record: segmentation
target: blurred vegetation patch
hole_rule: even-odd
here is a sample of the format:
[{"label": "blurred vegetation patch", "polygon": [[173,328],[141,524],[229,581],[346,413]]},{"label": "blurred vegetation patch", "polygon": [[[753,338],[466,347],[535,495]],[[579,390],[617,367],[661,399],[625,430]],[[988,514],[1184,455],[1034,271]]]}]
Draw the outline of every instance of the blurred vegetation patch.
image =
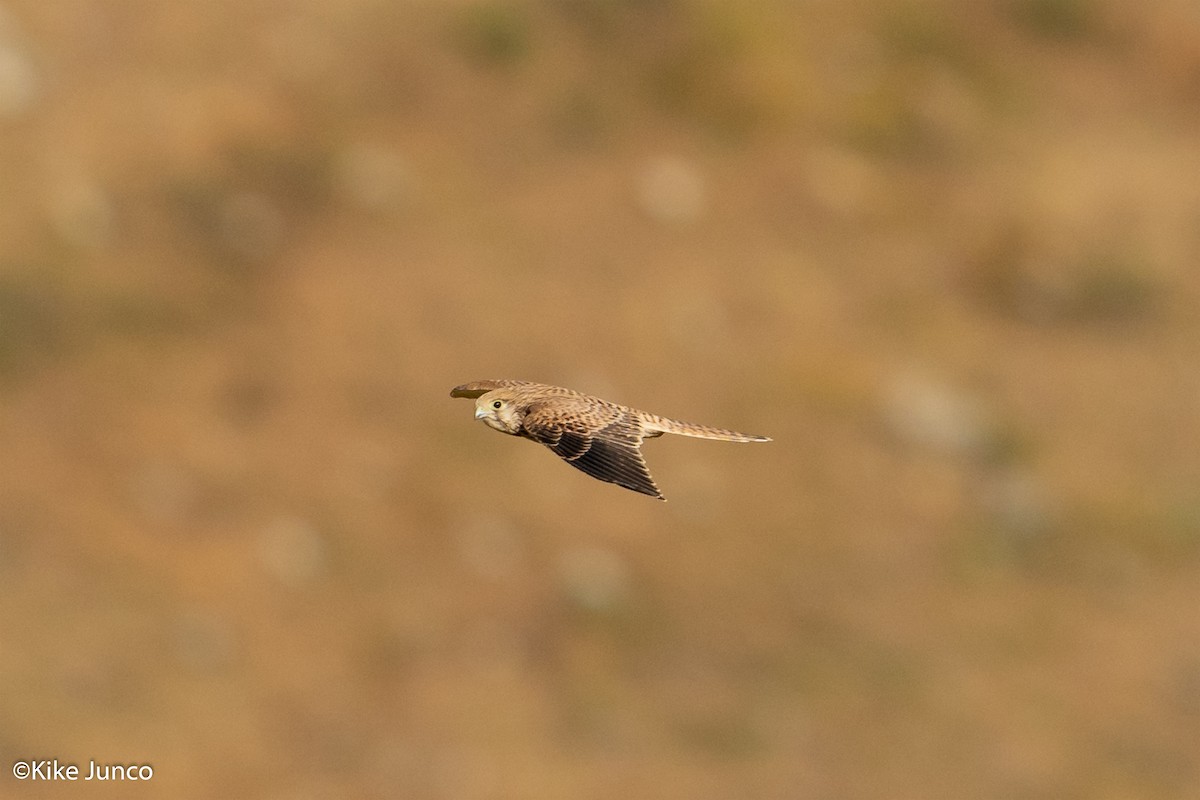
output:
[{"label": "blurred vegetation patch", "polygon": [[903,61],[934,59],[967,70],[973,70],[981,66],[977,45],[966,33],[953,23],[959,18],[939,9],[918,4],[909,4],[881,13],[881,39],[888,47],[895,59]]},{"label": "blurred vegetation patch", "polygon": [[1142,263],[1115,253],[1100,253],[1087,258],[1076,266],[1074,278],[1074,294],[1070,310],[1076,318],[1087,321],[1128,320],[1147,316],[1156,310],[1161,292],[1160,288],[1149,276]]},{"label": "blurred vegetation patch", "polygon": [[879,709],[918,706],[929,691],[928,678],[930,669],[925,656],[914,648],[887,641],[822,613],[808,612],[797,617],[797,639],[803,642],[802,651],[788,657],[785,670],[775,670],[780,688],[795,691],[811,702],[825,702],[833,698],[850,695],[858,702],[869,703]]},{"label": "blurred vegetation patch", "polygon": [[332,196],[334,164],[332,149],[317,143],[293,146],[282,145],[273,141],[250,140],[235,142],[227,148],[225,157],[228,168],[229,182],[244,190],[263,194],[289,209],[310,210],[327,204]]},{"label": "blurred vegetation patch", "polygon": [[51,359],[62,354],[74,338],[73,334],[78,322],[65,294],[50,276],[31,270],[11,271],[5,270],[6,274],[0,275],[0,383],[7,384],[14,382]]},{"label": "blurred vegetation patch", "polygon": [[1019,427],[1011,420],[995,418],[988,427],[985,435],[981,441],[977,453],[979,462],[985,466],[995,470],[1011,469],[1020,466],[1031,464],[1038,449],[1036,444],[1027,432]]},{"label": "blurred vegetation patch", "polygon": [[549,109],[549,125],[556,137],[562,144],[573,147],[586,147],[594,145],[600,141],[609,128],[609,117],[597,94],[584,87],[577,87],[559,96]]},{"label": "blurred vegetation patch", "polygon": [[876,37],[881,44],[880,63],[855,78],[862,88],[848,97],[845,126],[850,143],[865,151],[891,157],[945,157],[958,141],[977,132],[988,106],[996,106],[1006,95],[1004,83],[986,49],[979,46],[978,34],[961,23],[965,17],[910,3],[882,14]]},{"label": "blurred vegetation patch", "polygon": [[1089,324],[1130,323],[1154,318],[1161,311],[1165,293],[1146,261],[1116,247],[1094,248],[1074,257],[1041,252],[1023,235],[1011,232],[1001,237],[980,257],[967,279],[969,290],[981,304],[1000,313],[1032,322]]},{"label": "blurred vegetation patch", "polygon": [[715,133],[738,139],[769,123],[796,115],[803,92],[803,63],[796,58],[793,44],[782,39],[780,18],[770,5],[742,4],[663,4],[657,25],[661,30],[644,64],[644,78],[652,99],[664,110],[691,118],[708,126]]},{"label": "blurred vegetation patch", "polygon": [[764,750],[767,744],[761,732],[743,715],[729,714],[728,715],[680,720],[675,723],[676,733],[686,746],[712,756],[733,758],[750,756]]},{"label": "blurred vegetation patch", "polygon": [[528,58],[533,48],[532,23],[526,11],[515,3],[494,2],[471,6],[461,11],[453,27],[453,40],[459,51],[472,62],[482,66],[507,67],[513,66]]},{"label": "blurred vegetation patch", "polygon": [[1157,566],[1180,565],[1184,563],[1193,563],[1200,554],[1200,496],[1194,495],[1190,497],[1142,497],[1120,504],[1110,499],[1106,504],[1087,511],[1085,518],[1103,536],[1121,544],[1140,557]]},{"label": "blurred vegetation patch", "polygon": [[956,553],[953,560],[970,571],[978,570],[1011,569],[1047,578],[1062,577],[1076,570],[1080,555],[1074,551],[1070,539],[1065,536],[1057,518],[1032,524],[1034,520],[1022,514],[1018,516],[992,499],[985,498],[978,517],[970,524],[961,540],[955,547]]},{"label": "blurred vegetation patch", "polygon": [[788,3],[717,3],[682,0],[547,0],[560,25],[585,50],[596,75],[595,86],[610,87],[614,97],[641,97],[656,110],[681,117],[720,138],[737,140],[765,125],[796,120],[809,93],[806,54],[787,29],[794,17]]},{"label": "blurred vegetation patch", "polygon": [[686,4],[685,0],[548,0],[548,4],[564,19],[568,21],[592,41],[605,42],[617,38],[627,29],[640,26],[648,21],[666,14],[679,11]]},{"label": "blurred vegetation patch", "polygon": [[101,330],[120,335],[146,339],[174,336],[196,330],[201,321],[196,315],[195,310],[181,303],[173,302],[165,296],[131,292],[109,297],[96,304],[96,321]]},{"label": "blurred vegetation patch", "polygon": [[1016,568],[1041,578],[1119,586],[1121,581],[1132,579],[1150,569],[1193,568],[1200,554],[1200,503],[1194,497],[1187,501],[1165,497],[1128,497],[1114,491],[1110,497],[1083,498],[1048,515],[1028,513],[1036,508],[1018,496],[1019,514],[1004,513],[994,502],[982,504],[984,513],[972,535],[965,539],[968,559],[979,566]]},{"label": "blurred vegetation patch", "polygon": [[1056,548],[1060,543],[1060,512],[1045,483],[1034,470],[1016,465],[995,467],[980,473],[974,485],[976,520],[976,535],[967,542],[973,559],[982,564],[1010,563],[1032,568],[1051,565],[1060,560]]},{"label": "blurred vegetation patch", "polygon": [[220,267],[222,272],[232,276],[249,277],[255,272],[254,268],[261,259],[258,252],[244,238],[247,232],[236,230],[239,226],[235,220],[230,220],[229,205],[233,196],[230,187],[218,182],[199,178],[178,180],[167,188],[167,201],[180,228],[196,245],[206,260]]},{"label": "blurred vegetation patch", "polygon": [[849,144],[862,152],[887,157],[911,157],[935,154],[941,150],[937,137],[924,120],[911,93],[911,86],[904,79],[883,83],[856,99],[849,111],[846,134]]},{"label": "blurred vegetation patch", "polygon": [[1081,39],[1096,31],[1098,27],[1097,10],[1093,0],[1012,0],[1008,7],[1012,19],[1026,29],[1044,37],[1063,41]]},{"label": "blurred vegetation patch", "polygon": [[12,385],[58,360],[85,353],[108,337],[129,337],[141,340],[154,340],[194,332],[204,323],[196,309],[179,298],[144,289],[117,290],[67,278],[48,268],[25,268],[7,271],[0,267],[0,292],[0,385]]},{"label": "blurred vegetation patch", "polygon": [[291,222],[324,208],[331,202],[334,191],[334,160],[329,149],[319,146],[290,148],[262,142],[238,142],[228,148],[221,168],[194,176],[180,176],[167,185],[167,205],[173,212],[178,225],[195,240],[204,254],[232,274],[246,277],[254,273],[256,267],[271,260],[284,244]]}]

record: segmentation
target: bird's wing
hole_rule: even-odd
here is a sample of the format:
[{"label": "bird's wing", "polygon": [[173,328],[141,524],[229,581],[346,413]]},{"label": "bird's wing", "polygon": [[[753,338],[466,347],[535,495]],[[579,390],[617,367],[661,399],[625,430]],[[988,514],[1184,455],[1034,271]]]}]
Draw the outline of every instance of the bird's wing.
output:
[{"label": "bird's wing", "polygon": [[473,381],[453,388],[450,393],[450,397],[477,398],[486,393],[495,389],[531,385],[531,382],[518,380],[506,380],[485,380]]},{"label": "bird's wing", "polygon": [[664,499],[653,480],[640,450],[643,434],[640,421],[625,409],[591,403],[554,400],[530,404],[524,419],[524,430],[532,439],[545,445],[571,465],[593,477],[660,499]]}]

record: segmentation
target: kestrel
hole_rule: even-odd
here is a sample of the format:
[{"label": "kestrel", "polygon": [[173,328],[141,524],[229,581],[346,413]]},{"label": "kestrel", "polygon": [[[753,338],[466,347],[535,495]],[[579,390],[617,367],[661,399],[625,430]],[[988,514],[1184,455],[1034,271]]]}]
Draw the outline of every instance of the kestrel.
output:
[{"label": "kestrel", "polygon": [[669,433],[705,439],[744,442],[766,442],[769,438],[679,421],[644,412],[564,388],[517,380],[480,380],[458,386],[451,390],[451,397],[476,398],[475,418],[503,433],[526,438],[545,445],[569,464],[595,478],[665,501],[652,478],[640,450],[643,440]]}]

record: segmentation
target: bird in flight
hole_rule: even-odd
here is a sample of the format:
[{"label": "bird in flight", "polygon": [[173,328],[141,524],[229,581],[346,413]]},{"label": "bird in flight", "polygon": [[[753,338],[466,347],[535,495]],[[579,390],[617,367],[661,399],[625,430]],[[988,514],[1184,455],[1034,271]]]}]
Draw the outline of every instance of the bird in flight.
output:
[{"label": "bird in flight", "polygon": [[652,479],[640,449],[644,440],[668,433],[706,439],[743,442],[772,441],[767,437],[747,434],[674,420],[627,407],[565,388],[517,380],[480,380],[458,386],[451,390],[451,396],[476,399],[475,418],[503,433],[530,439],[546,446],[569,464],[595,478],[663,500],[663,496]]}]

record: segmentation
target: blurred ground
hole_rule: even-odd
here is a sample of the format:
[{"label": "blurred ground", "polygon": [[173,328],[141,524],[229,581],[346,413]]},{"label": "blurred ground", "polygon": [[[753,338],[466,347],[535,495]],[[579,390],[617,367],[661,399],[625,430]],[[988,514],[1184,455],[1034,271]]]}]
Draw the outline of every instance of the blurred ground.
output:
[{"label": "blurred ground", "polygon": [[[1200,787],[1200,16],[1193,2],[1032,1],[742,4],[680,0],[400,3],[378,0],[50,3],[6,0],[0,10],[0,738],[0,796],[536,798],[1185,798]],[[753,448],[664,438],[645,448],[668,504],[589,480],[533,446],[486,431],[448,388],[481,377],[519,377],[571,386],[651,411],[775,437]],[[8,772],[16,758],[153,764],[150,786],[18,783]]]}]

